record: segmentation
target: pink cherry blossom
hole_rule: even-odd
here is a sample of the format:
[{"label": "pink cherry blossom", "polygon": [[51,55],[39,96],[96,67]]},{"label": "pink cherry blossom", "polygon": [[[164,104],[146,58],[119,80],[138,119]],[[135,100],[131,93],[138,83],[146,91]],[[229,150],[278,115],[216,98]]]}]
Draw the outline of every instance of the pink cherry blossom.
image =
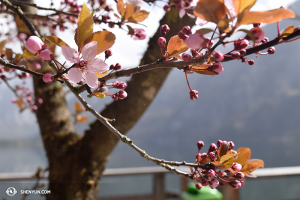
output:
[{"label": "pink cherry blossom", "polygon": [[26,40],[25,46],[29,51],[33,53],[37,53],[41,50],[42,50],[44,44],[42,40],[39,37],[35,36],[30,36],[27,41]]},{"label": "pink cherry blossom", "polygon": [[197,32],[193,34],[190,34],[188,38],[185,41],[188,47],[190,48],[197,49],[202,48],[205,42],[205,40],[203,36]]},{"label": "pink cherry blossom", "polygon": [[103,73],[104,72],[108,70],[108,66],[104,61],[99,58],[96,58],[97,52],[97,48],[98,44],[96,41],[92,41],[84,46],[81,53],[82,53],[82,60],[80,57],[79,53],[74,49],[67,46],[62,45],[62,54],[64,55],[65,59],[72,63],[78,64],[76,66],[69,70],[68,75],[69,78],[72,83],[76,83],[80,82],[82,78],[84,78],[88,86],[94,88],[98,86],[98,81],[97,74]]}]

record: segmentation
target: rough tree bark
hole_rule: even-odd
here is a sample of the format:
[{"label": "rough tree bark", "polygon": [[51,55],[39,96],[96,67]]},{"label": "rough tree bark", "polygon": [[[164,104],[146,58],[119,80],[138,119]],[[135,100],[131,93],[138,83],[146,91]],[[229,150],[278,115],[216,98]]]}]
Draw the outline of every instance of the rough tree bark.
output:
[{"label": "rough tree bark", "polygon": [[[111,133],[101,122],[95,121],[85,133],[84,137],[77,136],[72,122],[71,115],[65,99],[65,93],[63,90],[63,85],[58,82],[47,84],[40,79],[38,80],[34,78],[34,87],[36,98],[42,98],[44,102],[35,113],[37,117],[45,149],[46,150],[49,164],[49,188],[51,191],[51,195],[47,195],[47,200],[55,200],[59,199],[70,200],[94,200],[97,198],[98,186],[98,181],[105,167],[108,157],[118,142],[118,138]],[[100,114],[108,118],[115,118],[118,124],[117,128],[124,134],[135,124],[149,106],[162,85],[170,70],[168,69],[162,69],[158,70],[153,70],[145,73],[133,75],[127,86],[128,96],[125,100],[116,101],[107,106]],[[188,25],[192,26],[195,20],[185,16],[181,19],[178,18],[177,10],[173,9],[160,20],[160,25],[167,23],[171,29],[167,36],[167,41],[173,35],[177,34],[183,26]],[[148,48],[142,59],[141,64],[151,63],[160,57],[160,51],[156,42],[160,34],[159,28],[156,33],[150,40],[148,44]],[[22,9],[27,12],[35,12],[25,5]],[[111,113],[118,113],[118,116],[112,116]],[[25,0],[30,3],[33,0]]]}]

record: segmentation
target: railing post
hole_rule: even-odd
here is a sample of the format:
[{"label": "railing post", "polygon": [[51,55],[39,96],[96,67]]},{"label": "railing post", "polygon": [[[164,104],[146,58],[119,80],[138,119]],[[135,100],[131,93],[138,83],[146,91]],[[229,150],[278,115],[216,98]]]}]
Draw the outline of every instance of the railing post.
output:
[{"label": "railing post", "polygon": [[156,173],[152,176],[154,177],[153,184],[154,200],[165,200],[165,195],[164,178],[164,173]]},{"label": "railing post", "polygon": [[223,200],[239,200],[239,189],[234,189],[230,186],[227,184],[226,184],[223,189],[222,191],[223,195]]},{"label": "railing post", "polygon": [[187,191],[188,182],[188,178],[184,176],[181,176],[181,191],[183,192]]}]

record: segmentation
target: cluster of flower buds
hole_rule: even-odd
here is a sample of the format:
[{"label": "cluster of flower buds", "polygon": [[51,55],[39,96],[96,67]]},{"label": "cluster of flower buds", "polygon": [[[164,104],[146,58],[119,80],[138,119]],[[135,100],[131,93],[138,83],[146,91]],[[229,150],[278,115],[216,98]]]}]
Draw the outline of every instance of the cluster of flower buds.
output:
[{"label": "cluster of flower buds", "polygon": [[120,70],[121,68],[121,64],[119,63],[115,64],[117,65],[112,65],[114,64],[110,65],[110,68],[108,69],[113,70]]},{"label": "cluster of flower buds", "polygon": [[[213,143],[210,145],[207,153],[200,153],[200,151],[204,146],[204,141],[197,141],[198,152],[196,156],[196,164],[203,165],[205,167],[197,167],[194,169],[190,168],[193,175],[193,180],[197,189],[200,190],[204,186],[208,185],[213,189],[217,187],[218,185],[223,186],[227,183],[233,188],[236,189],[244,186],[244,179],[245,175],[241,172],[242,168],[242,165],[233,161],[238,157],[238,153],[231,149],[233,149],[235,145],[232,141],[228,142],[226,141],[218,140],[217,145]],[[224,163],[220,163],[222,160],[224,155],[229,155],[227,159]],[[230,159],[233,162],[228,162]],[[224,166],[229,165],[230,166]]]},{"label": "cluster of flower buds", "polygon": [[111,55],[112,57],[112,50],[111,49],[107,49],[105,52],[105,57],[106,59],[110,57]]},{"label": "cluster of flower buds", "polygon": [[127,85],[125,82],[119,81],[115,81],[112,83],[107,83],[103,84],[103,86],[93,91],[92,95],[97,97],[100,98],[106,98],[104,97],[108,96],[112,97],[115,101],[116,100],[120,99],[121,100],[127,97],[127,93],[123,90],[121,90],[118,92],[114,94],[110,94],[109,95],[108,90],[113,88],[120,89],[124,89],[128,86]]},{"label": "cluster of flower buds", "polygon": [[[166,35],[170,30],[169,26],[166,24],[165,24],[161,26],[160,29],[160,33],[162,37],[159,37],[157,42],[161,49],[163,49],[166,45],[166,39],[165,37]],[[162,51],[161,51],[162,53],[164,52]]]},{"label": "cluster of flower buds", "polygon": [[70,12],[75,13],[80,13],[80,12],[82,9],[80,5],[75,1],[69,0],[63,0],[65,1],[61,1],[61,5],[68,5],[72,8],[68,11]]},{"label": "cluster of flower buds", "polygon": [[[35,104],[42,104],[43,102],[44,101],[40,98],[38,98],[35,102],[34,99],[34,92],[29,89],[30,88],[21,87],[17,85],[15,88],[15,90],[18,95],[18,99],[13,98],[11,101],[13,103],[17,104],[22,110],[26,108],[29,108],[33,110],[37,110],[38,108],[39,107]],[[24,105],[24,102],[27,102],[27,104],[25,103]]]},{"label": "cluster of flower buds", "polygon": [[42,60],[43,61],[48,61],[53,60],[54,57],[52,51],[48,49],[45,49],[47,45],[48,44],[44,44],[42,40],[39,37],[35,36],[30,36],[27,41],[26,40],[25,46],[29,51],[37,55],[39,53]]}]

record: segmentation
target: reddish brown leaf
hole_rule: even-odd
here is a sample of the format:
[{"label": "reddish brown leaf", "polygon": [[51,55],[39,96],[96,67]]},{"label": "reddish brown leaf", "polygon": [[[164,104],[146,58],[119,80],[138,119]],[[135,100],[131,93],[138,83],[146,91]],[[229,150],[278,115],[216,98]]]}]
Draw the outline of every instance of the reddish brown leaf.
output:
[{"label": "reddish brown leaf", "polygon": [[233,4],[236,15],[238,15],[238,14],[243,12],[244,10],[248,9],[248,10],[253,7],[253,6],[256,2],[256,0],[233,0]]},{"label": "reddish brown leaf", "polygon": [[178,54],[183,51],[183,52],[187,50],[187,46],[186,46],[185,42],[176,35],[171,38],[170,38],[167,48],[167,50],[169,57],[172,57],[172,55]]},{"label": "reddish brown leaf", "polygon": [[23,102],[22,101],[18,99],[17,101],[16,99],[16,102],[17,106],[21,109],[23,109]]},{"label": "reddish brown leaf", "polygon": [[105,72],[99,74],[95,74],[97,75],[97,78],[101,78],[105,76],[108,72],[109,71],[105,71]]},{"label": "reddish brown leaf", "polygon": [[134,8],[132,4],[128,3],[126,3],[126,9],[124,17],[124,20],[128,20],[133,14],[134,12]]},{"label": "reddish brown leaf", "polygon": [[7,40],[2,40],[0,43],[0,52],[3,53],[4,52],[3,49],[8,40],[6,39]]},{"label": "reddish brown leaf", "polygon": [[16,15],[14,19],[16,23],[17,29],[18,27],[18,32],[21,33],[26,33],[27,35],[31,35],[31,32],[30,31],[22,20]]},{"label": "reddish brown leaf", "polygon": [[8,60],[12,60],[13,53],[12,49],[8,48],[6,48],[5,51],[5,56],[6,56]]},{"label": "reddish brown leaf", "polygon": [[256,11],[250,11],[246,10],[238,15],[238,24],[240,25],[245,24],[264,23],[273,23],[279,21],[283,19],[290,18],[294,18],[295,16],[295,14],[291,11],[284,8],[279,8],[281,9],[276,9],[262,12]]},{"label": "reddish brown leaf", "polygon": [[236,155],[232,154],[226,154],[228,155],[224,155],[221,157],[219,162],[223,164],[225,169],[226,169],[232,166],[232,165],[234,161],[234,156]]},{"label": "reddish brown leaf", "polygon": [[[78,28],[77,26],[75,37],[76,35],[77,41],[78,39],[80,40],[75,43],[79,44],[78,47],[78,52],[81,52],[81,50],[86,43],[87,43],[87,39],[90,38],[93,32],[93,19],[91,14],[87,6],[84,4],[82,9],[78,17],[78,23],[77,21]],[[75,40],[76,42],[76,39]]]},{"label": "reddish brown leaf", "polygon": [[207,156],[203,158],[200,162],[200,164],[207,164],[210,160],[209,156]]},{"label": "reddish brown leaf", "polygon": [[61,47],[61,46],[66,45],[64,46],[69,46],[69,45],[58,37],[53,35],[51,36],[45,36],[45,37],[48,41],[53,43]]},{"label": "reddish brown leaf", "polygon": [[219,20],[223,19],[225,17],[226,11],[226,7],[224,4],[223,0],[199,0],[194,10],[194,15],[204,20],[216,23],[217,24]]},{"label": "reddish brown leaf", "polygon": [[74,103],[74,109],[77,114],[85,111],[85,108],[80,104],[76,101]]},{"label": "reddish brown leaf", "polygon": [[288,37],[287,36],[294,32],[294,26],[290,25],[287,27],[286,27],[282,33],[283,38],[284,37]]},{"label": "reddish brown leaf", "polygon": [[121,16],[122,18],[124,16],[125,12],[125,5],[123,1],[124,0],[119,0],[117,4],[117,9]]},{"label": "reddish brown leaf", "polygon": [[87,116],[77,115],[76,116],[76,123],[83,123],[87,120]]},{"label": "reddish brown leaf", "polygon": [[215,73],[205,70],[212,65],[207,64],[203,64],[201,65],[193,65],[192,68],[195,72],[201,74],[206,75],[210,75],[214,76],[215,74]]},{"label": "reddish brown leaf", "polygon": [[206,28],[202,28],[196,31],[197,32],[201,35],[205,35],[206,34],[214,31],[214,30]]},{"label": "reddish brown leaf", "polygon": [[150,13],[144,10],[139,10],[135,12],[134,12],[132,16],[128,19],[128,22],[132,22],[137,23],[135,22],[140,22],[144,21],[148,16],[149,14]]},{"label": "reddish brown leaf", "polygon": [[217,161],[213,162],[210,163],[213,164],[215,168],[217,168],[224,169],[225,167],[226,166],[221,163]]},{"label": "reddish brown leaf", "polygon": [[242,173],[243,171],[244,175],[247,175],[251,173],[260,167],[264,167],[264,162],[261,160],[256,159],[254,160],[249,160],[243,167],[241,171]]},{"label": "reddish brown leaf", "polygon": [[242,165],[242,166],[245,165],[246,162],[250,159],[251,155],[251,150],[248,148],[244,148],[242,147],[237,150],[238,156],[236,160],[234,161],[236,162]]},{"label": "reddish brown leaf", "polygon": [[92,41],[96,41],[98,43],[97,54],[97,55],[103,52],[113,46],[114,43],[116,38],[114,34],[106,30],[102,31],[99,31],[92,34],[92,38],[91,36],[87,41],[89,42]]},{"label": "reddish brown leaf", "polygon": [[228,142],[224,141],[222,145],[220,147],[217,152],[217,158],[218,156],[217,160],[219,161],[222,156],[226,155],[229,150],[229,146]]}]

